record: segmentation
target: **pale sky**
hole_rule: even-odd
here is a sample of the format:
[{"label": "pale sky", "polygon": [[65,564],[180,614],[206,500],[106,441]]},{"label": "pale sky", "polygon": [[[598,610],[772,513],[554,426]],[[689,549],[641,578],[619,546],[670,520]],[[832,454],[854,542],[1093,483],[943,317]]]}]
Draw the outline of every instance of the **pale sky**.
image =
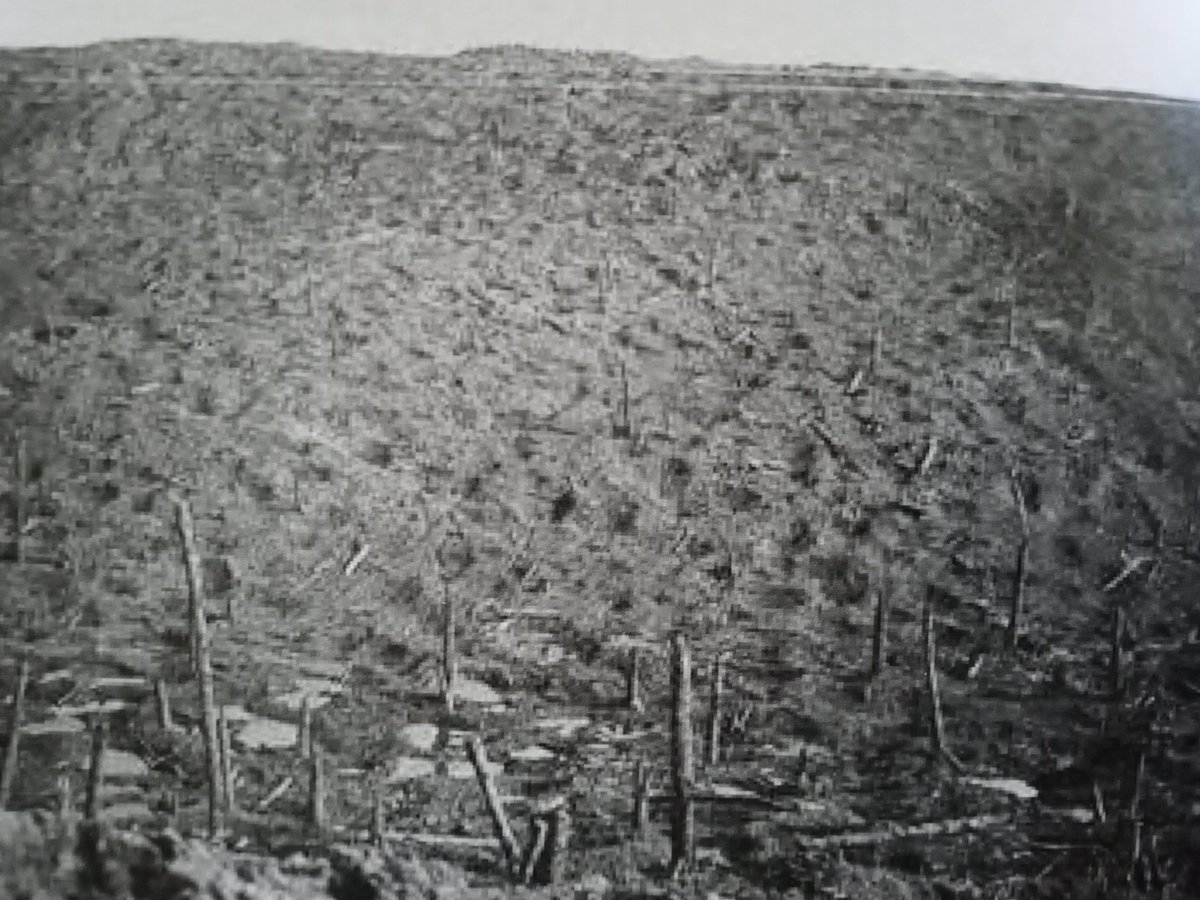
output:
[{"label": "pale sky", "polygon": [[620,49],[655,58],[698,55],[722,61],[802,64],[820,62],[909,67],[1137,90],[1200,99],[1200,0],[0,0],[0,46],[81,44],[103,39],[159,36],[256,42],[289,41],[326,47],[426,54],[452,53],[467,47],[501,43],[520,43],[559,48]]}]

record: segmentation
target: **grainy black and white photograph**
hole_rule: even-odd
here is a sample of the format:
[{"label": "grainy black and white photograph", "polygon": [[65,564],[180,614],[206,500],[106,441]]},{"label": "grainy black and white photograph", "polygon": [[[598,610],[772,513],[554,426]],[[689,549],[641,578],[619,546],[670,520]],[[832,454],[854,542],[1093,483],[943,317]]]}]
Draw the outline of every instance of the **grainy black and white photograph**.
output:
[{"label": "grainy black and white photograph", "polygon": [[1057,900],[1200,899],[1200,4],[1170,0],[640,0],[1,0],[0,5],[0,900],[505,900]]}]

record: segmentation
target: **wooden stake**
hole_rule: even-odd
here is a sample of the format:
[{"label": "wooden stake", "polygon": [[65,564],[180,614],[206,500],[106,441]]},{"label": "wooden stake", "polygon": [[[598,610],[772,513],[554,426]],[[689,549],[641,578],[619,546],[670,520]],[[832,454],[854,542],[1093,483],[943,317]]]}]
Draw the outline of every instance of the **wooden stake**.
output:
[{"label": "wooden stake", "polygon": [[475,771],[478,783],[484,796],[485,805],[505,858],[506,869],[510,874],[514,874],[520,857],[518,846],[508,821],[490,770],[485,749],[480,737],[476,735],[471,737],[467,745],[467,755]]},{"label": "wooden stake", "polygon": [[883,325],[877,325],[872,334],[870,349],[869,366],[869,373],[873,375],[880,371],[882,361],[883,343]]},{"label": "wooden stake", "polygon": [[1010,349],[1016,349],[1018,345],[1017,340],[1017,304],[1016,293],[1014,289],[1009,301],[1007,321],[1007,347]]},{"label": "wooden stake", "polygon": [[933,587],[927,590],[923,613],[923,626],[925,649],[925,662],[926,688],[928,697],[930,718],[929,724],[931,747],[933,754],[945,759],[957,768],[961,766],[950,752],[947,745],[940,696],[936,658],[936,644],[933,611]]},{"label": "wooden stake", "polygon": [[326,829],[325,785],[324,766],[322,755],[319,751],[314,751],[310,759],[310,774],[308,811],[309,823],[318,834],[323,833]]},{"label": "wooden stake", "polygon": [[677,879],[689,864],[694,843],[693,764],[691,706],[691,666],[690,651],[684,636],[676,633],[671,642],[671,680],[672,702],[671,753],[672,792],[670,879]]},{"label": "wooden stake", "polygon": [[871,660],[869,678],[873,680],[879,677],[884,669],[886,649],[886,635],[889,609],[887,592],[877,587],[872,640]]},{"label": "wooden stake", "polygon": [[631,824],[634,837],[639,840],[644,838],[648,832],[649,824],[649,774],[643,760],[639,758],[635,764],[633,786],[633,808]]},{"label": "wooden stake", "polygon": [[638,647],[631,648],[629,667],[627,673],[627,708],[636,713],[643,713],[644,705],[640,691],[640,660]]},{"label": "wooden stake", "polygon": [[26,496],[27,468],[27,448],[25,432],[21,429],[17,434],[14,465],[14,484],[15,506],[14,514],[15,540],[15,554],[16,562],[21,563],[25,562],[25,547],[24,532],[27,519]]},{"label": "wooden stake", "polygon": [[223,790],[223,807],[226,812],[232,812],[235,805],[235,792],[230,735],[225,707],[221,706],[219,711],[218,728],[221,775]]},{"label": "wooden stake", "polygon": [[189,598],[199,697],[201,709],[208,788],[209,810],[208,825],[210,836],[216,836],[222,825],[220,794],[221,777],[212,669],[209,648],[199,560],[195,547],[194,530],[190,508],[186,500],[177,498],[176,503],[178,529],[182,543],[189,590]]},{"label": "wooden stake", "polygon": [[708,737],[708,765],[713,766],[719,764],[721,755],[721,721],[724,687],[724,660],[722,655],[718,654],[712,665],[709,713],[707,725]]},{"label": "wooden stake", "polygon": [[0,772],[0,809],[8,809],[10,801],[12,789],[18,769],[20,732],[23,724],[26,692],[29,678],[29,657],[23,654],[19,664],[17,683],[14,693],[2,772]]},{"label": "wooden stake", "polygon": [[445,588],[444,611],[443,651],[443,698],[446,711],[452,713],[455,707],[455,700],[454,695],[457,679],[456,636],[455,605],[447,584]]},{"label": "wooden stake", "polygon": [[91,725],[91,733],[92,737],[87,786],[85,795],[84,820],[93,821],[97,818],[99,812],[100,792],[103,780],[102,764],[105,748],[106,738],[104,720],[99,716],[94,716]]},{"label": "wooden stake", "polygon": [[313,754],[312,723],[312,711],[310,698],[306,693],[301,699],[300,719],[297,737],[297,748],[300,758],[310,758]]},{"label": "wooden stake", "polygon": [[157,723],[160,731],[169,732],[174,730],[174,725],[171,714],[169,695],[165,679],[157,678],[154,687],[156,705]]}]

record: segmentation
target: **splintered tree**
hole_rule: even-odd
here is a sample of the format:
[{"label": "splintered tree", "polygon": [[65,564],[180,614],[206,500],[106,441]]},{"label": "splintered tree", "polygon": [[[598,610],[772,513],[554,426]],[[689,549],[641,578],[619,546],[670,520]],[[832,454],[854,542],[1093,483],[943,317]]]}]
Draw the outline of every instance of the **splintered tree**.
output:
[{"label": "splintered tree", "polygon": [[1016,648],[1021,627],[1025,601],[1025,587],[1028,565],[1029,531],[1029,520],[1024,491],[1015,468],[1010,474],[1011,487],[1019,516],[1021,533],[1016,560],[1016,566],[1010,600],[1009,620],[1006,633],[1006,645],[1011,651]]}]

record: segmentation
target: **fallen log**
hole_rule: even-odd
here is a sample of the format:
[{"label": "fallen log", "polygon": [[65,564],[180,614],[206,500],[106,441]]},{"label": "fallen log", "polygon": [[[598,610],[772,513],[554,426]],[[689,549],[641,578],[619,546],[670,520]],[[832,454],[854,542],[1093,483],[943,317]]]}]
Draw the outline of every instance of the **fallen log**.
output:
[{"label": "fallen log", "polygon": [[977,816],[904,825],[896,822],[877,829],[836,834],[821,833],[810,835],[802,833],[798,835],[805,850],[816,850],[868,845],[896,839],[946,836],[995,828],[1013,824],[1013,816],[1004,814],[989,814]]}]

